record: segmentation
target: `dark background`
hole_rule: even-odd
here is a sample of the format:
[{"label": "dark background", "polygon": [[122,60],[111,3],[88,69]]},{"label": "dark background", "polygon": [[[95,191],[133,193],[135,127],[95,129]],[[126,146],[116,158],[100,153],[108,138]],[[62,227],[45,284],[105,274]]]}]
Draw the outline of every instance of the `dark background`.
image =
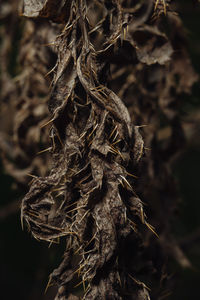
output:
[{"label": "dark background", "polygon": [[[58,264],[63,252],[64,245],[52,245],[48,250],[48,244],[34,240],[28,230],[22,231],[20,220],[20,203],[25,191],[13,189],[15,183],[11,177],[6,175],[1,164],[0,167],[0,191],[1,195],[0,208],[0,256],[1,262],[0,273],[1,295],[3,295],[2,299],[19,299],[23,300],[42,299],[53,299],[55,291],[54,288],[50,288],[45,295],[44,291],[48,280],[48,276],[51,272]],[[189,140],[183,153],[174,166],[174,176],[176,177],[180,195],[180,201],[176,219],[173,225],[175,237],[179,240],[182,248],[192,265],[192,269],[182,269],[175,261],[169,260],[171,274],[176,280],[175,288],[172,292],[168,299],[174,300],[182,299],[180,300],[199,299],[200,267],[200,184],[199,176],[200,164],[200,141],[198,132],[200,129],[200,92],[199,81],[193,87],[192,94],[182,98],[182,109],[181,116],[183,120],[188,119],[192,122],[196,122],[196,132],[193,138]],[[179,1],[179,12],[185,25],[189,52],[195,69],[199,75],[200,73],[200,6],[195,1]]]}]

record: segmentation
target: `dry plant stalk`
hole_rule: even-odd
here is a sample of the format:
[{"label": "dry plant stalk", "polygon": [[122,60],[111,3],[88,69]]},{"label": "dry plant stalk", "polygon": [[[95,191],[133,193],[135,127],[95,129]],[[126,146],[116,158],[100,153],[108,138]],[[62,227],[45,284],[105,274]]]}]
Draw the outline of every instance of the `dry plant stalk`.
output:
[{"label": "dry plant stalk", "polygon": [[[142,300],[162,298],[168,293],[165,283],[166,274],[163,265],[164,253],[170,253],[183,265],[187,266],[189,263],[170,234],[170,220],[176,205],[177,196],[174,181],[171,175],[170,164],[184,142],[184,137],[178,114],[178,100],[183,92],[189,92],[197,77],[193,70],[184,45],[185,41],[181,22],[179,18],[170,8],[170,1],[89,0],[39,1],[24,0],[21,9],[21,15],[27,18],[19,55],[22,62],[22,72],[15,80],[13,95],[19,95],[14,104],[18,111],[15,119],[14,142],[18,150],[14,155],[14,161],[19,154],[21,166],[17,166],[18,162],[8,162],[10,157],[4,157],[12,175],[16,172],[18,181],[26,185],[25,173],[34,173],[29,192],[25,196],[22,203],[21,214],[35,238],[51,242],[58,242],[61,237],[66,239],[66,248],[62,263],[50,276],[50,283],[59,285],[56,299],[70,299],[71,294],[76,294],[76,286],[83,285],[82,299],[127,299]],[[171,131],[167,139],[160,140],[159,133],[161,115],[165,120]],[[150,206],[149,222],[144,212],[143,204],[138,195]],[[50,94],[48,98],[48,78],[52,78]],[[39,141],[44,147],[37,156]],[[44,93],[43,101],[37,96]],[[33,159],[29,165],[28,158],[32,155]],[[47,120],[47,103],[50,115]],[[145,149],[141,131],[145,139]],[[156,226],[156,231],[150,222]],[[160,236],[158,240],[157,229]]]}]

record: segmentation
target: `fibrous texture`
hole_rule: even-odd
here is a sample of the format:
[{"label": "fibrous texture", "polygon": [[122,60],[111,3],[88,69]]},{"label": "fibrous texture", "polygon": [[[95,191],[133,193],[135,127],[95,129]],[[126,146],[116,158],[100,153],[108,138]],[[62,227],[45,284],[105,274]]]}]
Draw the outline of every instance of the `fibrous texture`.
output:
[{"label": "fibrous texture", "polygon": [[[20,54],[23,70],[16,80],[20,94],[16,101],[18,112],[15,123],[14,140],[18,147],[21,160],[19,164],[26,159],[27,163],[22,179],[25,184],[24,174],[31,172],[35,174],[29,190],[22,202],[22,218],[27,224],[35,238],[56,243],[62,236],[66,241],[66,248],[62,263],[50,276],[50,282],[58,285],[57,299],[70,299],[71,294],[77,294],[74,286],[83,285],[82,299],[129,299],[146,300],[165,296],[164,283],[166,276],[163,266],[163,259],[165,252],[170,253],[184,265],[190,264],[170,234],[170,220],[176,204],[176,193],[174,181],[171,175],[170,163],[184,141],[184,135],[178,116],[178,104],[181,93],[188,92],[195,81],[196,77],[184,46],[184,38],[180,19],[169,7],[170,1],[89,0],[53,1],[36,1],[24,0],[21,10],[22,15],[32,19],[26,22]],[[48,156],[44,153],[40,156],[34,157],[39,143],[47,146]],[[168,126],[169,135],[164,139],[160,128],[161,117]],[[143,206],[143,202],[148,203],[150,215],[148,222]],[[53,77],[48,97],[48,79]],[[30,165],[28,159],[32,154],[34,158]],[[49,113],[45,110],[48,104]],[[156,230],[150,223],[156,225]],[[159,240],[156,231],[160,234]]]}]

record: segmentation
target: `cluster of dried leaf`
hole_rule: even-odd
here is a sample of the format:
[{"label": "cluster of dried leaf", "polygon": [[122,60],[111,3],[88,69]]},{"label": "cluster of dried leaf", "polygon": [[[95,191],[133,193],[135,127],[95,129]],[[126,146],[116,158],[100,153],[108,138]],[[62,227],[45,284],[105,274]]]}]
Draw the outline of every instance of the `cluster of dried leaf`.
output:
[{"label": "cluster of dried leaf", "polygon": [[[176,207],[177,197],[174,180],[171,174],[171,163],[184,143],[184,134],[179,119],[179,102],[182,92],[188,93],[197,77],[191,66],[185,45],[185,40],[181,20],[169,7],[170,1],[97,0],[88,0],[40,1],[24,0],[20,13],[27,18],[22,25],[16,17],[16,4],[11,1],[4,3],[1,17],[22,27],[22,38],[18,55],[21,69],[17,77],[11,78],[7,65],[13,39],[12,32],[1,48],[2,62],[2,119],[5,125],[8,114],[13,113],[12,124],[6,127],[0,138],[0,144],[6,169],[20,184],[27,185],[26,173],[34,173],[34,177],[29,190],[22,202],[22,215],[35,238],[57,243],[60,237],[66,238],[66,248],[62,263],[50,276],[50,282],[58,285],[57,299],[69,299],[76,291],[75,286],[83,285],[82,299],[133,299],[142,300],[164,298],[168,293],[165,283],[167,276],[164,266],[165,253],[173,255],[184,267],[190,265],[170,233],[170,220]],[[148,206],[148,223],[140,197]],[[36,156],[40,146],[49,151]],[[167,137],[161,127],[168,127]],[[153,226],[149,222],[154,225],[159,233],[159,240]]]}]

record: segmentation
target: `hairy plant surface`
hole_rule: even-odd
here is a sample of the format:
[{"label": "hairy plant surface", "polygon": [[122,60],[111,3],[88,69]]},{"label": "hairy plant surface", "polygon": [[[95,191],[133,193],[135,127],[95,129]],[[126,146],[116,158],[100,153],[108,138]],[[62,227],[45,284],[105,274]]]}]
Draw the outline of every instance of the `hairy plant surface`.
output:
[{"label": "hairy plant surface", "polygon": [[[71,299],[72,294],[76,295],[76,286],[83,285],[82,299],[162,299],[169,293],[166,282],[165,255],[172,255],[184,266],[190,266],[189,262],[170,233],[170,220],[176,207],[177,195],[174,180],[171,174],[171,164],[184,143],[184,134],[179,118],[179,104],[182,93],[188,93],[197,77],[192,67],[187,53],[181,20],[170,6],[170,1],[152,1],[106,0],[36,1],[24,0],[20,8],[25,21],[19,54],[21,72],[13,79],[8,79],[9,73],[3,72],[2,80],[12,84],[12,89],[4,88],[2,108],[7,111],[11,106],[15,113],[13,131],[5,136],[1,136],[1,148],[4,152],[5,167],[20,183],[27,184],[26,173],[35,173],[29,191],[23,199],[21,213],[35,238],[51,242],[58,242],[61,237],[66,240],[66,249],[61,264],[50,276],[50,282],[58,285],[57,299]],[[144,203],[148,204],[148,221],[143,207]],[[3,45],[2,52],[5,58],[8,45]],[[46,151],[36,156],[42,145]],[[9,18],[9,11],[3,18]],[[15,150],[8,150],[15,144]],[[10,0],[10,12],[13,4]],[[167,130],[167,134],[163,133],[163,128]]]}]

